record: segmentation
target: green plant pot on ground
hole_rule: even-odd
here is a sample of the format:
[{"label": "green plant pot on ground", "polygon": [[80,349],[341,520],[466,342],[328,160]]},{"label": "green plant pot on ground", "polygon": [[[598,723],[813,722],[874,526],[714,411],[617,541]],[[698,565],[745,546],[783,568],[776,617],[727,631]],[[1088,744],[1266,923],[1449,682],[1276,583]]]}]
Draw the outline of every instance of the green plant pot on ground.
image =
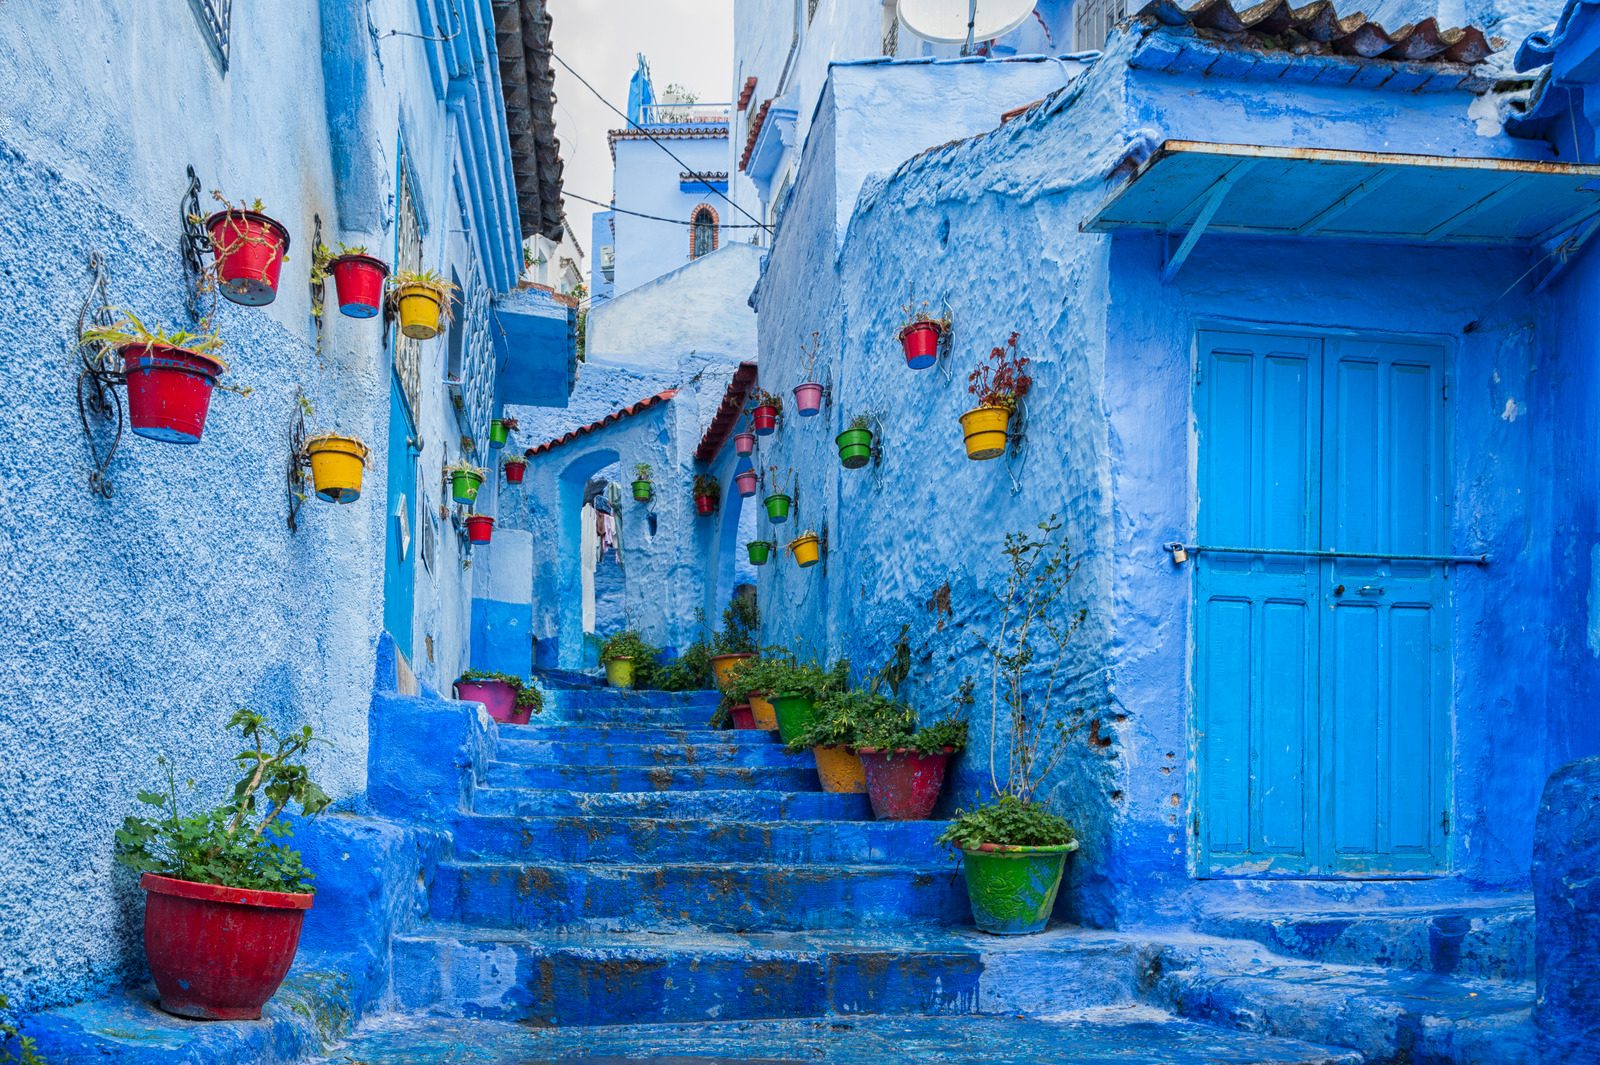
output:
[{"label": "green plant pot on ground", "polygon": [[843,466],[848,469],[858,469],[867,465],[871,460],[872,455],[873,433],[867,429],[847,429],[836,436],[840,460]]},{"label": "green plant pot on ground", "polygon": [[617,688],[630,689],[634,687],[635,662],[630,658],[615,658],[606,660],[604,664],[606,672],[608,685]]},{"label": "green plant pot on ground", "polygon": [[985,844],[978,848],[961,847],[965,874],[974,920],[979,930],[996,935],[1024,935],[1042,931],[1047,923],[1058,893],[1068,855],[1079,846],[1075,842],[1046,846],[1016,846]]},{"label": "green plant pot on ground", "polygon": [[811,696],[792,694],[777,694],[770,699],[776,715],[781,740],[786,744],[810,727],[816,715],[815,701]]},{"label": "green plant pot on ground", "polygon": [[779,493],[767,496],[764,501],[769,521],[775,524],[783,523],[788,519],[791,505],[791,496]]}]

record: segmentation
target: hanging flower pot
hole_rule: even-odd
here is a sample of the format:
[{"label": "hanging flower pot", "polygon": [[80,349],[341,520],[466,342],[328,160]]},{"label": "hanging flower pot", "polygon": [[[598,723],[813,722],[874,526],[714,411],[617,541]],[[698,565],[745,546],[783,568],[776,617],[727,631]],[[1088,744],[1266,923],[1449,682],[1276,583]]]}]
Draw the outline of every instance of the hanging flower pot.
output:
[{"label": "hanging flower pot", "polygon": [[204,226],[210,237],[218,272],[219,289],[226,298],[241,305],[260,306],[270,304],[276,297],[281,269],[290,241],[288,230],[275,220],[255,210],[229,208],[205,218]]},{"label": "hanging flower pot", "polygon": [[632,489],[633,497],[636,501],[647,502],[653,497],[653,489],[652,482],[648,480],[636,480],[632,482]]},{"label": "hanging flower pot", "polygon": [[314,894],[244,889],[178,879],[145,872],[139,882],[145,893],[144,943],[150,971],[159,992],[161,1009],[179,1016],[207,1020],[258,1020],[263,1006],[278,989],[295,958],[305,912],[314,902]]},{"label": "hanging flower pot", "polygon": [[875,819],[913,821],[929,819],[939,797],[954,748],[926,754],[905,748],[887,749],[861,748],[858,753],[864,768],[866,786]]},{"label": "hanging flower pot", "polygon": [[736,455],[740,457],[748,457],[753,454],[756,444],[756,435],[752,432],[743,432],[735,435],[733,439]]},{"label": "hanging flower pot", "polygon": [[498,449],[505,447],[509,437],[510,430],[505,419],[492,419],[490,426],[490,436],[489,443],[491,448]]},{"label": "hanging flower pot", "polygon": [[961,846],[966,881],[975,923],[981,931],[999,935],[1034,934],[1045,929],[1059,889],[1068,855],[1078,848],[1075,842],[1044,846],[1023,846],[983,843],[976,847]]},{"label": "hanging flower pot", "polygon": [[426,340],[434,338],[453,317],[453,301],[451,297],[458,287],[431,271],[402,271],[393,278],[393,295],[403,335],[413,339]]},{"label": "hanging flower pot", "polygon": [[720,484],[713,475],[702,473],[695,476],[692,490],[697,513],[703,517],[715,513],[720,497]]},{"label": "hanging flower pot", "polygon": [[872,458],[873,434],[866,426],[864,417],[852,422],[851,426],[836,436],[836,443],[842,465],[847,469],[858,469],[868,465]]},{"label": "hanging flower pot", "polygon": [[475,501],[480,487],[484,479],[484,471],[466,464],[460,464],[446,469],[451,480],[453,501],[460,504],[469,505]]},{"label": "hanging flower pot", "polygon": [[928,368],[936,363],[940,344],[944,330],[942,323],[936,320],[925,320],[908,324],[900,330],[899,337],[908,366],[914,369]]},{"label": "hanging flower pot", "polygon": [[820,541],[818,535],[812,532],[808,532],[790,542],[788,546],[797,564],[803,569],[817,564],[820,558]]},{"label": "hanging flower pot", "polygon": [[124,344],[119,350],[124,364],[128,394],[128,413],[130,428],[137,435],[166,442],[193,444],[201,439],[213,390],[226,367],[219,359],[201,352],[157,343]]},{"label": "hanging flower pot", "polygon": [[754,468],[737,473],[734,479],[740,497],[750,497],[756,494],[758,487],[758,475]]},{"label": "hanging flower pot", "polygon": [[481,514],[471,514],[465,519],[470,543],[478,545],[487,544],[491,542],[495,520],[492,516]]},{"label": "hanging flower pot", "polygon": [[765,497],[764,504],[770,522],[774,524],[782,524],[788,520],[791,504],[791,498],[788,494],[775,493]]},{"label": "hanging flower pot", "polygon": [[385,279],[389,273],[388,266],[379,259],[358,251],[349,251],[334,258],[327,264],[334,281],[341,314],[358,319],[370,319],[381,311]]},{"label": "hanging flower pot", "polygon": [[714,497],[697,495],[694,499],[697,514],[701,516],[708,516],[714,514],[717,508],[717,501]]},{"label": "hanging flower pot", "polygon": [[734,730],[754,730],[756,727],[753,710],[749,704],[742,704],[729,708]]},{"label": "hanging flower pot", "polygon": [[753,653],[731,653],[711,656],[710,661],[716,680],[720,685],[731,679],[736,672],[738,664],[755,657]]},{"label": "hanging flower pot", "polygon": [[782,398],[775,394],[758,390],[755,396],[750,414],[751,423],[755,434],[759,436],[768,436],[776,431],[778,417],[782,409]]},{"label": "hanging flower pot", "polygon": [[796,404],[796,411],[799,416],[806,417],[814,416],[820,412],[823,398],[823,386],[819,383],[807,382],[796,386],[793,391]]},{"label": "hanging flower pot", "polygon": [[365,464],[369,451],[363,442],[356,438],[330,433],[311,438],[305,445],[310,462],[316,498],[333,503],[351,503],[360,498]]},{"label": "hanging flower pot", "polygon": [[968,458],[974,460],[984,460],[996,458],[1004,454],[1007,448],[1010,411],[1002,407],[980,406],[960,416]]},{"label": "hanging flower pot", "polygon": [[523,483],[527,466],[527,460],[522,458],[510,458],[505,461],[503,466],[508,484],[519,485]]},{"label": "hanging flower pot", "polygon": [[751,564],[757,566],[765,565],[768,561],[772,544],[766,541],[752,541],[747,544],[748,557]]},{"label": "hanging flower pot", "polygon": [[867,783],[861,760],[853,750],[844,746],[813,746],[812,751],[823,792],[859,794],[867,791]]}]

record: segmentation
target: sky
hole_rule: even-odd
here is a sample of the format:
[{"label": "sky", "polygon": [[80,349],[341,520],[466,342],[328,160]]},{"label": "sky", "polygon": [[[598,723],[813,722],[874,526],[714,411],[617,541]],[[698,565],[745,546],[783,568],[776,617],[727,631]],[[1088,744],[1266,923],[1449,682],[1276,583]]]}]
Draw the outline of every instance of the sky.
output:
[{"label": "sky", "polygon": [[[615,105],[626,111],[628,83],[640,52],[647,56],[657,91],[675,82],[689,88],[701,102],[725,102],[731,90],[733,0],[548,0],[555,52]],[[556,125],[565,167],[563,183],[566,190],[600,200],[609,200],[611,189],[611,160],[605,134],[626,124],[558,63],[555,67]],[[565,211],[587,255],[593,253],[590,236],[591,215],[602,208],[568,197]]]}]

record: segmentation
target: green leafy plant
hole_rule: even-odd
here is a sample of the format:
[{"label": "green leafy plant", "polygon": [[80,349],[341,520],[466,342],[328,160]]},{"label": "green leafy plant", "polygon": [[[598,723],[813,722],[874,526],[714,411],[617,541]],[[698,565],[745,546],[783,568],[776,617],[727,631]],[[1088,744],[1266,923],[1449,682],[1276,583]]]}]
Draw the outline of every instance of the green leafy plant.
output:
[{"label": "green leafy plant", "polygon": [[756,649],[760,620],[759,608],[754,596],[734,595],[723,614],[723,624],[711,641],[711,654],[718,655],[753,653]]},{"label": "green leafy plant", "polygon": [[461,460],[447,465],[444,470],[444,474],[447,479],[451,478],[457,474],[470,474],[482,479],[487,478],[487,471],[483,468],[479,467],[468,461]]},{"label": "green leafy plant", "polygon": [[[213,808],[185,815],[180,809],[178,787],[172,764],[164,756],[157,761],[166,771],[166,790],[139,792],[138,799],[158,812],[147,819],[130,815],[115,835],[115,859],[127,868],[188,881],[248,889],[294,892],[309,892],[312,875],[303,864],[299,853],[276,841],[291,834],[291,829],[279,819],[292,802],[299,805],[303,816],[314,816],[328,807],[330,799],[310,778],[308,769],[300,760],[318,740],[309,725],[283,734],[268,725],[262,715],[243,708],[230,717],[227,728],[239,733],[246,746],[234,759],[242,773],[228,801]],[[191,779],[185,786],[192,792],[195,786]]]},{"label": "green leafy plant", "polygon": [[651,480],[653,469],[651,465],[647,463],[637,463],[634,468],[635,475],[635,479],[641,481],[647,481]]},{"label": "green leafy plant", "polygon": [[871,413],[860,413],[852,417],[847,427],[849,430],[864,431],[870,431],[870,424],[873,417]]},{"label": "green leafy plant", "polygon": [[527,683],[517,676],[499,672],[468,669],[458,679],[458,683],[478,683],[501,682],[512,688],[515,694],[515,705],[518,710],[526,709],[535,714],[541,713],[544,706],[543,692],[535,685]]},{"label": "green leafy plant", "polygon": [[992,802],[972,810],[958,810],[951,824],[939,838],[939,842],[975,850],[984,843],[1012,846],[1047,846],[1070,844],[1076,839],[1073,828],[1067,820],[1039,805],[1024,801],[1011,794],[1003,794]]},{"label": "green leafy plant", "polygon": [[9,1002],[5,995],[0,995],[0,1065],[48,1065],[45,1059],[38,1054],[36,1041],[30,1037],[21,1035],[15,1021],[11,1016]]},{"label": "green leafy plant", "polygon": [[872,691],[856,689],[828,692],[817,701],[816,714],[811,724],[788,744],[792,751],[802,751],[814,746],[847,746],[852,747],[901,746],[901,740],[909,738],[915,727],[915,716],[910,706]]},{"label": "green leafy plant", "polygon": [[801,661],[794,658],[776,658],[771,661],[770,686],[767,692],[769,698],[774,695],[797,695],[819,701],[830,694],[847,690],[849,686],[849,663],[841,660],[829,668],[813,660]]},{"label": "green leafy plant", "polygon": [[166,346],[204,354],[226,367],[226,363],[216,354],[222,345],[221,337],[214,331],[197,333],[184,330],[167,330],[147,327],[139,317],[126,310],[118,310],[120,318],[112,324],[87,328],[82,333],[82,344],[104,345],[113,348]]},{"label": "green leafy plant", "polygon": [[601,647],[600,657],[603,662],[630,657],[636,664],[653,663],[661,651],[646,642],[636,630],[624,630],[614,634],[607,639]]},{"label": "green leafy plant", "polygon": [[754,391],[750,400],[750,408],[767,407],[773,408],[777,414],[781,414],[783,410],[783,401],[782,397],[774,393],[759,388]]},{"label": "green leafy plant", "polygon": [[715,500],[720,499],[720,484],[715,476],[708,473],[700,473],[694,477],[692,494],[696,497],[705,497]]}]

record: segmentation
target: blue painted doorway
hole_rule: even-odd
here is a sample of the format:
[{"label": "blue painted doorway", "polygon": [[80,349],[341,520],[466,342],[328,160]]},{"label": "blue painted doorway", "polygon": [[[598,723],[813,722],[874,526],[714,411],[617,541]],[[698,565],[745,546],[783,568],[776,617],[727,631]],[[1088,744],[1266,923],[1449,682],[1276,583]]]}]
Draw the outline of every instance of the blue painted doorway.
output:
[{"label": "blue painted doorway", "polygon": [[1443,554],[1449,549],[1445,351],[1430,342],[1217,329],[1197,336],[1198,538],[1205,551],[1198,553],[1194,673],[1199,870],[1204,875],[1383,876],[1428,874],[1443,869],[1449,820],[1450,661],[1448,564],[1393,557]]}]

